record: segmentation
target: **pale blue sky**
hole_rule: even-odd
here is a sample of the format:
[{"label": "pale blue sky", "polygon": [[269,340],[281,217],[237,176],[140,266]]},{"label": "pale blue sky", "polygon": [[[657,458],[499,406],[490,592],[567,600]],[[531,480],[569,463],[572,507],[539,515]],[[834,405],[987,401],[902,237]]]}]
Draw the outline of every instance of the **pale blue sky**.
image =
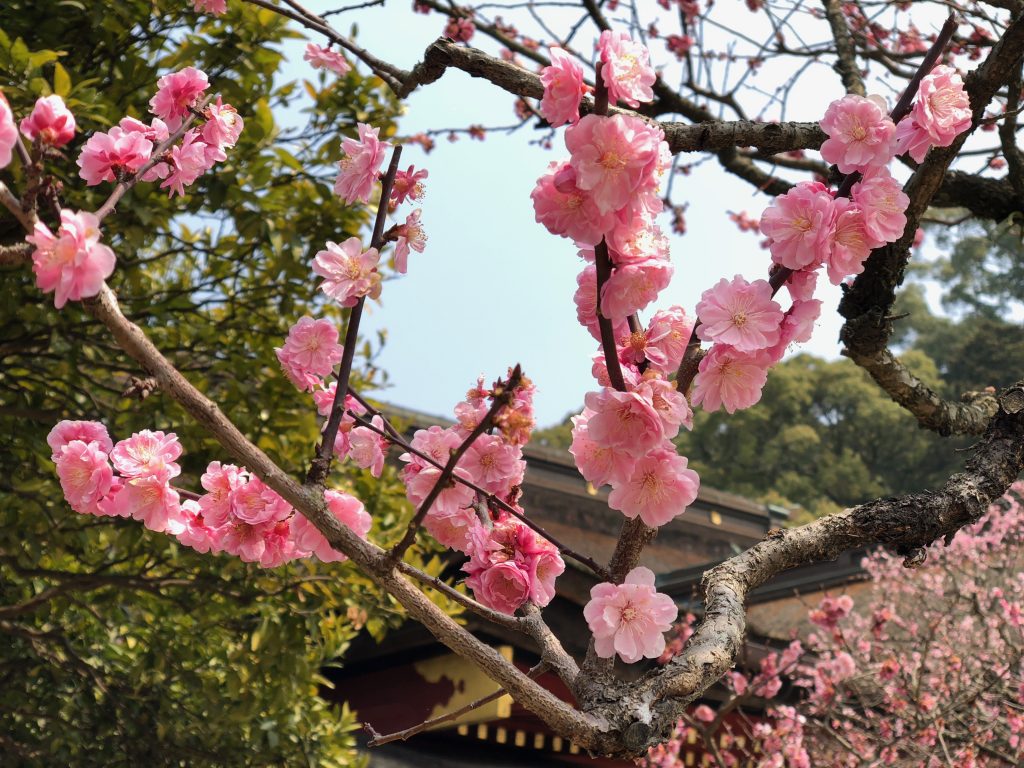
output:
[{"label": "pale blue sky", "polygon": [[[425,254],[411,254],[408,274],[385,284],[380,306],[368,307],[366,330],[388,329],[388,342],[379,362],[390,374],[392,387],[375,395],[395,404],[446,416],[481,373],[490,380],[518,361],[537,385],[536,410],[540,425],[552,424],[581,406],[584,394],[595,386],[589,370],[596,344],[576,320],[572,297],[581,264],[570,241],[551,236],[534,219],[529,193],[548,163],[565,155],[560,133],[552,151],[528,143],[542,134],[527,128],[511,135],[491,134],[482,143],[463,136],[453,144],[438,136],[436,149],[427,155],[415,144],[404,149],[403,167],[411,163],[430,171],[422,217],[429,239]],[[672,238],[672,256],[676,271],[672,284],[660,297],[658,308],[680,303],[690,314],[701,293],[721,278],[740,273],[750,280],[766,276],[769,261],[756,236],[738,231],[726,212],[746,210],[756,218],[769,199],[723,171],[712,160],[675,179],[675,199],[689,202],[687,235]],[[450,69],[440,81],[410,95],[399,133],[480,124],[495,126],[513,124],[512,97],[489,83]],[[443,30],[444,17],[413,14],[404,6],[366,8],[335,19],[335,26],[343,32],[358,23],[358,43],[394,64],[410,68]],[[816,120],[830,100],[843,95],[838,80],[825,64],[816,64],[806,74],[799,93],[789,97],[786,119]],[[838,289],[823,281],[819,296],[826,307],[812,340],[801,349],[829,358],[838,356]],[[289,46],[289,77],[312,77],[301,57],[302,45]],[[771,72],[762,72],[752,83],[770,96]],[[581,50],[589,50],[592,38],[576,40]],[[313,11],[325,10],[329,3],[310,3]],[[667,232],[671,227],[666,214],[660,222]],[[480,34],[473,42],[490,49]],[[641,314],[646,321],[654,306]]]}]

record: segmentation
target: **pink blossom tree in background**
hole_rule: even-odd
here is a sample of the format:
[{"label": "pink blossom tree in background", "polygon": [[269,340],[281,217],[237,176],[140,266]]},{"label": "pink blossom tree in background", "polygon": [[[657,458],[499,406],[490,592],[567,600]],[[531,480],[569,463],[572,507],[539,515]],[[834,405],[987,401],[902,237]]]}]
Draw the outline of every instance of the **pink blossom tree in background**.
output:
[{"label": "pink blossom tree in background", "polygon": [[[579,321],[595,338],[594,385],[574,421],[572,453],[583,478],[611,488],[608,506],[623,513],[621,535],[608,564],[568,548],[532,520],[520,501],[524,447],[534,427],[534,385],[514,359],[499,377],[475,381],[454,407],[455,424],[404,435],[350,383],[363,309],[387,289],[383,277],[429,269],[426,231],[444,207],[423,201],[426,169],[401,169],[403,144],[430,147],[429,135],[392,139],[367,123],[342,140],[334,193],[348,204],[377,202],[372,231],[310,254],[308,290],[349,311],[344,329],[323,318],[298,317],[276,351],[280,369],[324,419],[303,479],[290,475],[239,430],[123,313],[108,283],[123,243],[104,242],[103,227],[135,185],[153,183],[177,197],[229,159],[248,118],[223,101],[209,75],[186,65],[154,82],[149,116],[129,117],[84,141],[73,164],[56,151],[74,136],[75,120],[58,97],[39,100],[30,115],[17,115],[0,99],[0,163],[32,171],[0,184],[0,203],[22,228],[23,241],[3,247],[3,262],[33,270],[41,296],[59,310],[78,301],[119,347],[220,444],[224,454],[199,477],[185,477],[177,460],[189,447],[162,430],[111,436],[100,422],[68,420],[56,424],[48,439],[66,501],[82,515],[129,518],[200,551],[273,568],[305,559],[350,560],[441,641],[476,666],[558,733],[596,754],[635,758],[669,737],[681,719],[709,735],[749,697],[768,703],[769,720],[744,734],[771,765],[914,763],[933,759],[992,764],[1016,760],[1020,699],[1020,582],[1010,578],[1021,508],[1016,500],[979,521],[1024,469],[1024,382],[950,403],[912,373],[888,350],[892,304],[924,213],[933,203],[1000,220],[1022,208],[1022,155],[1015,142],[1024,38],[1024,10],[1018,3],[968,4],[922,38],[902,5],[748,3],[745,13],[766,15],[775,31],[753,54],[716,56],[744,67],[725,91],[712,84],[707,29],[721,27],[717,7],[667,0],[647,19],[638,7],[586,2],[542,44],[480,9],[420,0],[414,10],[446,16],[420,64],[406,72],[337,31],[329,19],[291,1],[237,0],[279,13],[325,40],[306,49],[305,62],[341,77],[353,67],[366,67],[401,99],[456,68],[485,79],[514,96],[521,121],[542,124],[559,149],[532,192],[536,220],[582,260],[574,301]],[[773,367],[793,345],[807,342],[824,307],[818,285],[843,285],[844,351],[929,430],[978,437],[961,471],[936,490],[874,500],[767,538],[704,574],[703,613],[661,665],[628,680],[614,665],[662,657],[677,608],[641,561],[645,544],[696,499],[701,481],[672,441],[693,425],[693,408],[730,413],[755,406]],[[675,175],[687,153],[703,153],[768,196],[758,224],[768,252],[756,251],[747,274],[722,275],[691,309],[664,305],[671,280],[686,280],[686,259],[672,258],[660,221],[683,219]],[[848,549],[879,545],[868,569],[880,586],[879,602],[860,615],[842,598],[830,599],[811,615],[817,634],[761,662],[760,674],[731,672],[744,643],[746,595],[787,568],[834,558]],[[832,61],[848,95],[817,107],[818,123],[751,121],[742,102],[748,73],[786,58],[819,57]],[[358,496],[332,484],[332,469],[345,460],[380,477],[388,454],[399,461],[412,519],[395,540],[372,541],[372,520]],[[525,634],[575,697],[575,706],[558,698],[446,615],[424,592],[432,589],[506,630]],[[570,558],[598,577],[583,614],[594,636],[584,660],[570,656],[541,616]],[[403,559],[421,535],[464,554],[464,589],[441,581]],[[995,178],[960,155],[975,130],[997,124],[1008,174]],[[724,676],[737,698],[717,713],[705,705],[686,715],[688,705]],[[108,200],[94,211],[74,210],[75,185],[109,188]],[[825,47],[789,47],[807,24],[829,33]],[[72,176],[63,187],[42,183],[44,157]],[[808,694],[778,705],[783,675]],[[230,3],[193,0],[196,11],[230,14]],[[468,45],[482,37],[500,46],[498,57]],[[649,760],[672,764],[671,741]],[[724,766],[738,759],[726,746],[718,757]],[[669,23],[683,34],[659,38]],[[410,734],[375,735],[374,744]],[[950,548],[926,549],[944,537]]]},{"label": "pink blossom tree in background", "polygon": [[[808,612],[809,630],[782,651],[765,656],[750,674],[735,670],[723,679],[730,695],[717,711],[703,704],[681,720],[671,741],[651,750],[646,764],[666,768],[681,765],[680,746],[690,730],[698,731],[715,765],[800,766],[1016,766],[1024,759],[1024,635],[1021,610],[1024,605],[1024,485],[1018,482],[980,521],[961,530],[948,545],[936,544],[927,550],[927,561],[915,570],[905,568],[900,558],[880,551],[864,560],[873,587],[859,606],[847,595],[826,597]],[[692,630],[692,617],[675,629],[676,637],[660,661],[667,662]],[[786,703],[771,703],[787,683]],[[758,715],[750,720],[743,709]]]}]

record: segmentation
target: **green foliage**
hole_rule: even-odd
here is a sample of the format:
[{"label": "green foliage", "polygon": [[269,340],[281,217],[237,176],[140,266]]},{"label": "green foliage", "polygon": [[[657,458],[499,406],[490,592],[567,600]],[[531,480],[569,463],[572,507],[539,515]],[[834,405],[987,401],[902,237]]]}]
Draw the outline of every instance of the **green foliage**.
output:
[{"label": "green foliage", "polygon": [[[0,270],[0,759],[4,765],[352,765],[353,713],[330,710],[317,695],[320,667],[337,661],[361,626],[380,637],[404,618],[400,608],[349,565],[302,562],[267,572],[228,557],[201,556],[131,521],[77,516],[64,504],[44,437],[59,418],[102,419],[116,441],[143,427],[177,432],[185,448],[179,485],[195,489],[209,460],[232,460],[160,391],[139,403],[120,396],[130,376],[145,376],[76,302],[58,313],[34,286],[29,269]],[[73,163],[86,137],[127,115],[145,117],[158,77],[187,64],[200,67],[246,121],[238,147],[184,197],[170,200],[155,184],[140,184],[125,197],[103,228],[119,259],[111,283],[125,310],[196,385],[222,406],[240,428],[287,469],[301,474],[319,434],[312,400],[294,389],[278,369],[274,353],[292,323],[306,313],[344,319],[314,296],[310,257],[327,239],[339,241],[366,228],[370,211],[342,205],[330,189],[341,133],[354,133],[356,121],[370,121],[391,133],[398,108],[375,79],[357,75],[302,84],[281,79],[281,43],[291,34],[276,14],[235,3],[220,20],[192,14],[181,0],[127,0],[111,3],[46,0],[7,0],[0,9],[0,81],[16,115],[25,115],[38,95],[61,93],[77,116],[81,133],[62,156],[47,157],[46,170],[65,182],[64,206],[94,211],[105,199],[111,185],[84,188]],[[394,539],[410,512],[391,469],[381,483],[352,472],[334,477],[336,488],[355,488],[375,519],[374,539]],[[306,93],[317,103],[318,114],[284,128],[274,120]],[[380,344],[364,346],[356,383],[381,382],[384,376],[372,363]],[[0,215],[0,244],[22,238],[12,217]],[[17,162],[3,172],[5,182],[21,187],[24,171]],[[432,559],[423,566],[436,574],[441,565]]]}]

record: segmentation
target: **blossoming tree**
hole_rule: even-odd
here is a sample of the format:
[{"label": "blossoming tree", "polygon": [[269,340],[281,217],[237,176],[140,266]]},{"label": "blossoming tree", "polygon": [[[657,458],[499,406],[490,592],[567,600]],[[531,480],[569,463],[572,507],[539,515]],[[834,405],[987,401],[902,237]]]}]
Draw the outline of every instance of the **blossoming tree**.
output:
[{"label": "blossoming tree", "polygon": [[[422,0],[415,10],[447,14],[444,34],[410,72],[389,64],[384,51],[368,52],[297,1],[240,0],[283,16],[324,38],[306,48],[308,64],[340,76],[364,66],[400,99],[438,80],[452,67],[486,79],[517,97],[521,116],[563,132],[568,157],[543,168],[532,196],[537,221],[583,259],[575,300],[578,318],[595,339],[594,386],[574,423],[572,451],[581,474],[594,485],[610,485],[609,505],[624,515],[616,550],[607,565],[569,549],[535,523],[520,503],[522,448],[533,430],[533,384],[517,364],[491,383],[481,378],[454,408],[455,426],[420,430],[410,440],[355,389],[352,373],[364,305],[382,294],[384,273],[422,270],[430,207],[417,208],[428,173],[401,166],[402,146],[365,122],[343,142],[333,193],[347,204],[377,203],[369,235],[328,242],[309,259],[309,286],[348,311],[344,330],[324,318],[299,317],[275,352],[284,374],[324,419],[302,480],[285,471],[159,351],[142,326],[125,316],[109,284],[121,244],[104,241],[103,227],[136,185],[155,184],[177,197],[229,159],[249,119],[217,94],[216,79],[188,64],[158,78],[145,120],[129,115],[80,143],[76,174],[63,190],[49,182],[44,163],[73,136],[74,117],[59,100],[41,99],[21,116],[0,105],[0,166],[20,166],[25,173],[0,187],[0,200],[25,237],[4,247],[5,262],[30,264],[40,293],[52,293],[56,310],[80,301],[120,348],[221,445],[225,455],[197,477],[186,478],[178,461],[187,448],[173,433],[148,429],[114,436],[99,421],[61,420],[47,438],[66,501],[85,516],[131,518],[202,553],[234,557],[271,569],[302,559],[350,560],[415,618],[558,732],[594,753],[635,757],[667,736],[685,707],[729,671],[743,643],[745,595],[786,568],[826,559],[852,547],[880,544],[915,565],[932,542],[977,521],[1024,468],[1024,383],[957,403],[942,399],[889,353],[890,309],[919,224],[929,204],[955,205],[994,219],[1020,208],[1020,153],[1015,143],[1024,25],[1021,7],[961,9],[924,40],[898,3],[869,18],[859,6],[831,2],[800,9],[800,24],[818,24],[831,35],[827,47],[791,49],[784,40],[797,21],[771,3],[747,3],[773,24],[773,36],[746,63],[756,69],[771,44],[776,55],[832,58],[849,95],[821,106],[819,123],[750,122],[734,90],[714,90],[694,59],[711,53],[697,38],[718,12],[691,2],[664,3],[684,33],[665,38],[685,75],[679,92],[655,69],[647,43],[659,35],[657,24],[590,2],[545,48],[484,12]],[[964,470],[935,491],[871,501],[799,528],[779,532],[706,573],[704,616],[672,661],[632,681],[615,675],[614,659],[630,663],[661,655],[676,609],[640,561],[645,543],[696,499],[700,479],[672,444],[698,408],[731,412],[755,406],[772,368],[792,345],[808,340],[824,303],[813,296],[821,278],[847,286],[842,303],[844,351],[928,429],[980,436]],[[711,152],[723,168],[773,196],[758,222],[770,256],[747,275],[723,276],[691,310],[657,305],[675,270],[658,216],[675,203],[664,183],[680,153]],[[423,590],[432,590],[506,629],[527,635],[576,698],[574,707],[549,692],[451,619]],[[352,488],[333,487],[332,470],[342,460],[380,476],[393,449],[414,514],[394,540],[370,538],[373,520]],[[568,557],[576,560],[599,579],[584,612],[594,640],[582,662],[569,656],[541,617]],[[998,122],[1007,178],[995,179],[951,167],[975,129]],[[466,556],[464,592],[407,561],[411,545],[423,535]],[[868,94],[862,67],[872,61],[888,71],[897,99]],[[102,187],[108,196],[94,211],[74,208],[75,187]],[[764,160],[816,176],[790,184],[757,164]],[[500,58],[463,44],[485,34],[505,47]],[[214,15],[230,13],[226,0],[194,0],[196,10]],[[720,119],[704,105],[712,100],[735,112],[737,120]],[[892,174],[899,162],[913,171],[904,185]],[[901,32],[889,43],[879,18]],[[822,162],[786,154],[814,149]],[[686,124],[658,120],[671,112],[687,117]]]}]

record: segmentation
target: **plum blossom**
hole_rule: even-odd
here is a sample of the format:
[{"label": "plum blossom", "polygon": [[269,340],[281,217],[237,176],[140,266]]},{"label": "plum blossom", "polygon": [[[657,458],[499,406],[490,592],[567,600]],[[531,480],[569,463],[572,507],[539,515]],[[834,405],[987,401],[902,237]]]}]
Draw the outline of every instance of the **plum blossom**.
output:
[{"label": "plum blossom", "polygon": [[652,368],[662,373],[668,374],[676,371],[685,353],[686,346],[691,336],[694,320],[688,318],[684,309],[677,305],[654,313],[648,326],[644,353]]},{"label": "plum blossom", "polygon": [[424,519],[424,527],[430,535],[443,545],[467,553],[474,529],[482,526],[475,510],[470,507],[464,507],[441,512],[432,508]]},{"label": "plum blossom", "polygon": [[51,430],[46,439],[48,444],[52,451],[51,459],[56,462],[60,456],[63,448],[73,440],[77,440],[87,444],[96,443],[100,451],[108,453],[112,450],[113,445],[105,426],[99,422],[62,420]]},{"label": "plum blossom", "polygon": [[654,588],[655,578],[652,570],[641,566],[630,571],[622,584],[601,583],[591,589],[591,598],[584,608],[584,615],[594,636],[596,654],[602,658],[611,658],[617,653],[625,663],[634,663],[643,658],[657,658],[665,648],[664,632],[669,630],[678,613],[675,603],[669,596],[656,592]]},{"label": "plum blossom", "polygon": [[821,314],[822,302],[814,299],[804,300],[797,299],[786,313],[780,328],[780,337],[778,343],[766,352],[773,361],[781,360],[790,344],[808,342],[813,334],[814,324]]},{"label": "plum blossom", "polygon": [[17,142],[18,136],[18,129],[12,112],[5,96],[0,91],[0,168],[4,168],[11,163],[13,149]]},{"label": "plum blossom", "polygon": [[62,147],[74,138],[76,126],[75,118],[59,95],[51,95],[37,99],[32,113],[21,121],[20,128],[23,135],[30,140],[39,142],[54,147]]},{"label": "plum blossom", "polygon": [[322,383],[322,378],[330,375],[336,365],[341,361],[344,349],[338,342],[339,331],[333,323],[325,319],[314,320],[311,316],[304,316],[291,327],[283,347],[275,348],[275,353],[289,379],[301,390],[312,391]]},{"label": "plum blossom", "polygon": [[224,150],[235,146],[243,128],[243,121],[234,106],[223,104],[222,99],[219,95],[214,103],[210,104],[205,111],[206,122],[202,128],[200,138],[207,148],[207,165],[211,167],[213,162],[222,162],[227,159]]},{"label": "plum blossom", "polygon": [[695,501],[699,490],[699,478],[697,473],[687,467],[687,459],[677,454],[669,442],[663,447],[653,451],[638,460],[627,481],[613,486],[608,499],[609,506],[620,511],[629,519],[639,517],[647,526],[658,527],[667,523],[685,511],[687,507]]},{"label": "plum blossom", "polygon": [[[332,490],[326,490],[324,496],[329,510],[341,524],[347,527],[359,538],[366,539],[373,521],[360,500],[349,494]],[[331,547],[325,536],[303,515],[296,514],[291,521],[291,537],[297,549],[311,553],[323,562],[340,562],[348,559],[345,555]]]},{"label": "plum blossom", "polygon": [[857,204],[845,198],[840,198],[835,201],[836,216],[833,248],[826,262],[829,279],[833,285],[839,285],[847,276],[860,274],[864,268],[864,263],[873,248],[881,246],[883,242],[869,236],[866,230],[864,212]]},{"label": "plum blossom", "polygon": [[559,127],[567,123],[576,123],[579,118],[579,105],[586,90],[582,68],[577,60],[561,48],[552,45],[549,49],[551,64],[541,70],[541,81],[544,87],[543,97],[540,103],[540,113],[552,127]]},{"label": "plum blossom", "polygon": [[227,8],[227,4],[226,0],[192,0],[193,9],[197,12],[206,12],[215,15],[220,15],[226,12]]},{"label": "plum blossom", "polygon": [[834,200],[823,184],[816,182],[801,182],[787,193],[774,198],[770,206],[763,212],[760,222],[760,231],[768,237],[773,261],[791,269],[796,270],[819,264],[827,259],[832,246],[834,211]]},{"label": "plum blossom", "polygon": [[98,503],[111,489],[113,482],[113,473],[107,454],[98,442],[86,442],[76,439],[72,439],[61,447],[60,453],[55,460],[58,477],[66,500],[77,513],[99,514]]},{"label": "plum blossom", "polygon": [[702,322],[696,332],[700,339],[729,345],[741,352],[753,352],[774,345],[778,340],[783,314],[780,305],[772,299],[772,287],[766,280],[759,280],[749,283],[740,275],[736,275],[731,282],[723,278],[712,288],[704,292],[695,310]]},{"label": "plum blossom", "polygon": [[307,44],[303,58],[314,69],[327,69],[342,77],[346,75],[351,69],[350,65],[340,53],[317,45],[311,42]]},{"label": "plum blossom", "polygon": [[[359,426],[353,428],[350,433],[349,442],[348,458],[361,468],[370,470],[372,475],[380,478],[389,444],[386,438],[368,427]],[[371,418],[371,424],[379,430],[383,430],[384,426],[382,416],[376,415]]]},{"label": "plum blossom", "polygon": [[898,153],[908,153],[917,162],[922,162],[930,146],[948,147],[958,135],[971,127],[972,115],[969,98],[965,91],[962,78],[954,68],[944,65],[939,65],[921,81],[914,105],[909,115],[903,119],[897,127]]},{"label": "plum blossom", "polygon": [[596,487],[625,481],[633,471],[637,460],[623,449],[600,445],[590,438],[587,425],[594,412],[586,408],[582,414],[573,417],[572,443],[569,449],[582,476]]},{"label": "plum blossom", "polygon": [[224,525],[232,516],[231,502],[233,493],[248,482],[249,476],[246,470],[230,464],[223,465],[218,461],[212,461],[200,480],[202,486],[207,492],[200,497],[198,502],[206,523],[216,528]]},{"label": "plum blossom", "polygon": [[451,16],[444,29],[444,35],[456,42],[468,42],[473,36],[475,32],[475,26],[470,19]]},{"label": "plum blossom", "polygon": [[102,513],[109,516],[130,517],[143,523],[147,528],[156,532],[165,532],[173,522],[180,519],[180,503],[178,493],[169,486],[167,478],[156,475],[141,475],[127,479],[110,495],[101,500],[99,506]]},{"label": "plum blossom", "polygon": [[160,188],[169,188],[168,194],[169,198],[176,193],[180,196],[184,196],[184,188],[192,184],[212,166],[212,158],[208,156],[208,145],[201,141],[199,131],[192,129],[185,133],[180,144],[173,145],[167,154],[168,160],[167,164],[168,172],[166,179],[160,184]]},{"label": "plum blossom", "polygon": [[110,456],[114,466],[124,478],[138,478],[153,477],[165,481],[180,474],[181,468],[175,461],[181,456],[182,447],[175,433],[165,433],[161,431],[142,430],[125,439],[118,442],[111,451]]},{"label": "plum blossom", "polygon": [[868,176],[853,186],[851,193],[852,200],[863,210],[865,232],[869,238],[883,242],[894,242],[902,236],[907,223],[905,212],[910,199],[903,191],[901,186],[885,169]]},{"label": "plum blossom", "polygon": [[521,484],[525,473],[525,465],[521,458],[521,451],[516,447],[507,443],[498,436],[485,434],[477,438],[460,460],[459,465],[468,472],[473,481],[491,493],[502,495],[506,494],[512,486]]},{"label": "plum blossom", "polygon": [[349,205],[358,202],[367,203],[374,183],[378,177],[380,168],[390,143],[378,140],[379,129],[360,122],[357,126],[359,136],[358,140],[346,136],[342,143],[342,149],[345,155],[339,163],[339,172],[334,185],[334,193],[343,198]]},{"label": "plum blossom", "polygon": [[667,261],[656,259],[649,259],[643,262],[627,264],[615,269],[603,287],[601,297],[601,314],[613,321],[624,321],[631,315],[643,309],[656,299],[659,293],[669,285],[674,269]]},{"label": "plum blossom", "polygon": [[250,476],[247,482],[234,488],[230,497],[230,511],[233,519],[251,525],[282,521],[288,518],[292,511],[291,506],[278,494],[257,477]]},{"label": "plum blossom", "polygon": [[648,396],[641,392],[621,392],[605,386],[600,392],[589,392],[585,397],[585,405],[593,412],[587,423],[587,434],[598,446],[615,448],[639,458],[658,446],[665,437],[661,417]]},{"label": "plum blossom", "polygon": [[178,515],[176,519],[169,521],[168,530],[180,543],[204,554],[219,551],[220,547],[220,531],[215,527],[211,527],[203,514],[202,506],[196,501],[186,500],[181,502]]},{"label": "plum blossom", "polygon": [[856,95],[848,95],[831,103],[819,124],[829,137],[820,148],[822,158],[827,162],[837,165],[840,172],[848,173],[888,165],[896,150],[896,127],[887,113],[887,108],[883,98],[876,96],[864,97]]},{"label": "plum blossom", "polygon": [[565,132],[565,143],[571,154],[570,163],[576,174],[576,187],[589,193],[600,212],[620,211],[633,201],[639,191],[649,186],[661,168],[661,145],[665,137],[660,128],[650,125],[638,117],[618,114],[610,117],[587,114]]},{"label": "plum blossom", "polygon": [[601,33],[597,46],[602,66],[601,75],[608,92],[609,103],[614,104],[619,100],[636,109],[641,101],[646,102],[653,100],[652,86],[656,79],[656,74],[650,64],[649,50],[643,44],[633,41],[627,32],[606,30]]},{"label": "plum blossom", "polygon": [[700,362],[693,386],[692,403],[703,407],[706,411],[713,412],[722,406],[729,413],[752,406],[758,402],[767,377],[767,371],[772,362],[771,357],[764,353],[744,353],[722,344],[714,344]]},{"label": "plum blossom", "polygon": [[190,66],[176,72],[163,76],[157,81],[158,90],[149,103],[151,112],[164,121],[170,130],[174,131],[182,124],[183,120],[197,103],[200,97],[209,86],[207,75],[200,70]]},{"label": "plum blossom", "polygon": [[482,604],[495,610],[510,615],[530,598],[531,586],[530,575],[521,565],[513,560],[507,560],[493,565],[466,579],[466,583],[473,589],[474,595]]},{"label": "plum blossom", "polygon": [[26,241],[35,246],[32,257],[37,286],[44,292],[54,291],[54,305],[60,310],[68,300],[79,300],[96,295],[113,272],[116,261],[113,251],[107,246],[100,244],[99,220],[91,213],[61,209],[61,224],[55,236],[43,222],[36,222],[33,234],[26,236]]},{"label": "plum blossom", "polygon": [[422,209],[416,209],[407,216],[405,223],[396,227],[397,237],[395,251],[395,268],[401,275],[407,272],[410,249],[422,253],[426,247],[427,237],[421,223]]},{"label": "plum blossom", "polygon": [[424,181],[429,176],[426,169],[415,170],[414,166],[410,165],[407,171],[398,171],[395,176],[391,192],[391,200],[396,204],[402,204],[407,199],[417,202],[421,201],[425,195]]},{"label": "plum blossom", "polygon": [[313,269],[314,273],[324,278],[320,288],[325,294],[339,302],[342,307],[354,307],[360,298],[366,296],[378,298],[381,288],[381,276],[377,269],[380,254],[375,247],[363,252],[358,237],[351,237],[339,245],[328,240],[326,250],[321,250],[315,255]]},{"label": "plum blossom", "polygon": [[567,162],[554,162],[549,165],[546,173],[540,177],[531,195],[534,207],[536,221],[546,227],[551,234],[568,238],[582,245],[596,245],[615,224],[614,212],[602,213],[589,194],[575,186],[575,172]]},{"label": "plum blossom", "polygon": [[114,182],[119,174],[134,173],[149,161],[153,148],[153,143],[144,133],[133,130],[125,130],[121,125],[111,128],[108,132],[93,134],[85,144],[76,162],[80,169],[80,175],[89,187],[105,181]]}]

